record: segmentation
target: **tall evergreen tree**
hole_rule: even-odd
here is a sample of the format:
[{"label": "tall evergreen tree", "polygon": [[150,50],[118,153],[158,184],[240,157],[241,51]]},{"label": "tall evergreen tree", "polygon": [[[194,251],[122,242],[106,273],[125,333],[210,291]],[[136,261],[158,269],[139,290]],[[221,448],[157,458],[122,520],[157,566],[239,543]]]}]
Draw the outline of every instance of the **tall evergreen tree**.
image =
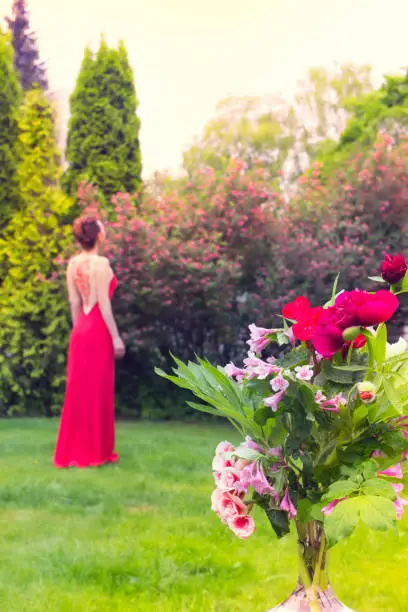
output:
[{"label": "tall evergreen tree", "polygon": [[66,157],[69,165],[62,182],[68,193],[74,195],[80,182],[85,179],[96,186],[108,201],[116,192],[135,192],[141,183],[141,158],[139,138],[140,121],[136,113],[138,105],[135,89],[133,73],[124,44],[120,44],[118,49],[111,49],[103,39],[95,56],[90,49],[86,49],[75,90],[70,100],[71,117],[69,123]]},{"label": "tall evergreen tree", "polygon": [[48,90],[48,81],[45,63],[40,60],[37,38],[30,26],[30,20],[26,0],[14,0],[12,10],[12,18],[6,18],[12,37],[12,42],[14,50],[14,64],[19,74],[21,85],[24,91],[32,89],[34,85],[38,85],[44,92]]},{"label": "tall evergreen tree", "polygon": [[18,203],[18,188],[16,175],[18,163],[18,151],[17,142],[19,109],[21,101],[21,91],[17,74],[13,66],[13,50],[7,35],[0,31],[0,159],[0,230],[6,225]]},{"label": "tall evergreen tree", "polygon": [[59,406],[64,383],[64,344],[67,338],[68,320],[65,302],[59,292],[59,285],[54,281],[59,268],[55,258],[65,252],[71,241],[71,227],[65,221],[71,217],[73,203],[59,188],[59,156],[54,135],[53,111],[49,101],[40,90],[36,89],[27,93],[21,111],[19,126],[20,158],[18,180],[21,202],[21,207],[12,217],[0,239],[0,347],[6,347],[9,355],[6,360],[0,358],[0,408],[5,405],[13,411],[22,411],[28,413],[32,410],[50,414]]}]

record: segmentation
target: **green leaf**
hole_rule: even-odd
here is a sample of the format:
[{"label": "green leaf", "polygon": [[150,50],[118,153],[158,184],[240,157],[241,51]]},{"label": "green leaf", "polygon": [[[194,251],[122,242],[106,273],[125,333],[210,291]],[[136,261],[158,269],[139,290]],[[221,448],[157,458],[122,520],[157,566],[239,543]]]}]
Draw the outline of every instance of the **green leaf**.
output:
[{"label": "green leaf", "polygon": [[384,391],[387,398],[391,405],[401,414],[403,414],[403,405],[399,395],[387,378],[384,378],[383,383]]},{"label": "green leaf", "polygon": [[379,531],[385,531],[394,527],[395,527],[396,517],[396,511],[393,502],[389,499],[382,497],[370,495],[368,495],[355,498],[359,509],[361,519],[369,528]]},{"label": "green leaf", "polygon": [[273,477],[273,486],[277,493],[280,493],[283,489],[283,488],[285,481],[286,476],[284,471],[285,470],[281,469],[276,472],[274,472]]},{"label": "green leaf", "polygon": [[329,502],[344,497],[349,496],[356,492],[359,488],[357,484],[350,480],[341,480],[332,484],[329,488],[327,493],[322,498],[325,502]]},{"label": "green leaf", "polygon": [[385,360],[386,353],[387,335],[387,329],[384,323],[378,327],[375,339],[374,357],[377,364],[377,366],[381,366]]},{"label": "green leaf", "polygon": [[263,406],[254,412],[254,421],[258,424],[262,426],[266,424],[269,419],[273,419],[275,418],[271,411],[271,408],[265,407],[267,406]]},{"label": "green leaf", "polygon": [[362,486],[362,492],[367,495],[381,496],[392,500],[396,500],[396,494],[390,482],[388,482],[381,478],[376,477],[371,479],[364,482]]},{"label": "green leaf", "polygon": [[394,528],[396,520],[396,511],[393,502],[385,497],[370,495],[362,495],[347,499],[339,503],[334,509],[329,516],[325,517],[324,523],[330,546],[334,546],[339,541],[352,533],[360,519],[369,527],[374,530],[383,531]]},{"label": "green leaf", "polygon": [[353,421],[353,425],[357,426],[367,417],[368,413],[368,408],[366,404],[361,404],[355,411],[353,414],[352,421]]},{"label": "green leaf", "polygon": [[353,532],[359,521],[359,509],[357,504],[355,503],[357,498],[351,498],[340,502],[329,515],[324,519],[325,531],[329,542],[329,546],[331,547],[341,540],[349,536]]},{"label": "green leaf", "polygon": [[407,292],[408,290],[408,271],[407,271],[402,281],[401,291],[403,292]]},{"label": "green leaf", "polygon": [[290,532],[289,521],[287,512],[270,508],[267,504],[262,506],[270,522],[272,527],[276,534],[278,538],[280,538],[286,535]]},{"label": "green leaf", "polygon": [[323,521],[323,516],[321,510],[324,504],[320,503],[314,503],[307,499],[303,499],[298,502],[297,508],[297,520],[303,523],[311,522],[313,520]]},{"label": "green leaf", "polygon": [[382,277],[378,276],[371,276],[367,278],[374,282],[385,284],[386,284],[386,282]]},{"label": "green leaf", "polygon": [[[364,376],[364,372],[366,368],[362,366],[333,366],[330,362],[326,361],[322,363],[322,369],[325,376],[328,380],[337,383],[347,385],[352,385],[363,380]],[[354,368],[350,370],[346,368],[349,367]],[[353,369],[357,367],[358,369]]]},{"label": "green leaf", "polygon": [[277,360],[276,364],[283,368],[291,368],[304,363],[309,363],[310,359],[310,351],[304,348],[300,348],[287,353],[281,360]]},{"label": "green leaf", "polygon": [[232,454],[242,459],[246,459],[250,461],[254,461],[263,456],[257,451],[253,449],[243,446],[239,446]]}]

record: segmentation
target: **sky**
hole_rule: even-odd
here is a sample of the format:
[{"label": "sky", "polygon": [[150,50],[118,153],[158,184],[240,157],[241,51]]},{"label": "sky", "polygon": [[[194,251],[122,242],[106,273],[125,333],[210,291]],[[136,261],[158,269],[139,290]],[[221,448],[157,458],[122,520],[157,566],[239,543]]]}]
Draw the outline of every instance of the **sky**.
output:
[{"label": "sky", "polygon": [[[134,71],[141,123],[141,142],[145,178],[154,172],[166,170],[177,173],[181,165],[183,152],[203,130],[205,123],[214,116],[217,102],[230,95],[264,96],[277,93],[290,100],[296,91],[297,84],[314,65],[332,68],[337,63],[351,62],[372,65],[374,84],[380,84],[383,73],[397,73],[408,64],[408,51],[406,43],[406,25],[408,21],[408,0],[27,0],[32,24],[38,35],[41,57],[47,62],[51,87],[61,100],[64,118],[68,119],[68,97],[73,90],[85,47],[89,44],[95,49],[103,32],[110,45],[121,39],[125,41]],[[12,0],[0,0],[0,15],[10,14]]]}]

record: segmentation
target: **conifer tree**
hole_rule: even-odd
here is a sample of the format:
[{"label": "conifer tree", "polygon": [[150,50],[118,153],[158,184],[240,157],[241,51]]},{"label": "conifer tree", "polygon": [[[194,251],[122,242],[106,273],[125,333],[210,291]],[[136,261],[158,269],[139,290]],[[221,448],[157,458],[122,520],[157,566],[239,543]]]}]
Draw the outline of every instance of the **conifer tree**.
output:
[{"label": "conifer tree", "polygon": [[19,199],[16,175],[18,162],[17,140],[19,107],[21,102],[21,91],[17,74],[13,66],[13,50],[7,35],[0,31],[0,72],[1,76],[0,83],[0,231],[4,228],[18,204]]},{"label": "conifer tree", "polygon": [[28,91],[37,85],[44,91],[48,91],[48,81],[45,63],[41,61],[39,52],[37,39],[35,33],[31,30],[29,12],[28,12],[26,0],[14,0],[12,8],[12,18],[6,18],[12,37],[12,43],[14,50],[14,64],[19,74],[20,82],[24,91]]},{"label": "conifer tree", "polygon": [[111,49],[103,39],[95,56],[90,49],[86,49],[75,90],[70,101],[71,116],[69,126],[66,155],[69,166],[65,174],[63,184],[68,193],[74,195],[81,181],[85,180],[93,184],[108,201],[117,192],[135,192],[141,183],[141,159],[139,139],[140,122],[136,113],[138,105],[135,89],[133,74],[124,44],[120,44],[118,49]]}]

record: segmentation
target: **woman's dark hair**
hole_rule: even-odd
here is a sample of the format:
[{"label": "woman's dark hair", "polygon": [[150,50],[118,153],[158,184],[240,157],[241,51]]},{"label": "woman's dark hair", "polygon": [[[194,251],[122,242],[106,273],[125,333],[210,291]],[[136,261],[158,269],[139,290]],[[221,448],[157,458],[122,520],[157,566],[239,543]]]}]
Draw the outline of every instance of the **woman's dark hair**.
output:
[{"label": "woman's dark hair", "polygon": [[100,224],[96,218],[91,216],[84,216],[75,220],[73,224],[73,234],[78,243],[86,250],[92,250],[96,244],[98,235],[101,231],[101,227]]}]

